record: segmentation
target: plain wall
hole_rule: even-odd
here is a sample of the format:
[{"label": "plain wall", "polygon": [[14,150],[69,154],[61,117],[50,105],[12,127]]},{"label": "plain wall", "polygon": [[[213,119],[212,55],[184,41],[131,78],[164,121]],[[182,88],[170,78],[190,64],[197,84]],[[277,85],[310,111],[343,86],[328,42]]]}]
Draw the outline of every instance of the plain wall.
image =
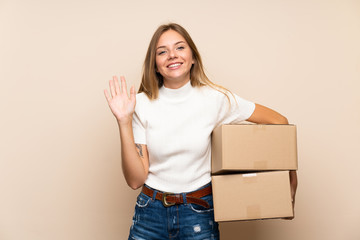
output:
[{"label": "plain wall", "polygon": [[279,240],[291,239],[296,240],[360,240],[359,146],[360,140],[360,1],[340,0],[315,0],[295,1],[291,0],[219,1],[192,0],[174,1],[90,1],[0,0],[0,142],[0,240],[109,240],[127,239],[137,193],[127,186],[122,174],[118,130],[116,122],[109,109],[103,93],[113,75],[125,75],[129,85],[139,86],[143,61],[152,34],[159,25],[171,21],[179,23],[188,30],[202,55],[206,70],[211,80],[226,87],[246,99],[271,107],[286,116],[298,128],[299,183],[296,201],[296,217],[293,221],[271,220],[221,223],[222,239]]}]

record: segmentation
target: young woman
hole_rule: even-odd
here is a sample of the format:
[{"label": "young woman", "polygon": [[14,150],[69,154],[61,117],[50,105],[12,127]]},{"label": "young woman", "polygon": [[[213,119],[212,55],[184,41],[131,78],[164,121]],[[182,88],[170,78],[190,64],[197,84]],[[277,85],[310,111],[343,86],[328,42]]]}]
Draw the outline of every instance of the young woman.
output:
[{"label": "young woman", "polygon": [[[120,132],[123,173],[128,184],[132,189],[143,188],[137,199],[133,221],[130,231],[129,239],[182,239],[219,239],[218,223],[214,222],[210,172],[211,160],[211,134],[214,128],[223,124],[235,124],[246,120],[254,123],[271,124],[288,124],[288,120],[280,114],[266,107],[246,100],[211,82],[205,74],[200,55],[190,36],[184,28],[177,24],[172,23],[158,27],[152,38],[145,58],[142,80],[138,95],[132,86],[128,96],[125,78],[120,76],[121,86],[115,76],[110,81],[110,95],[105,89],[105,95],[111,110],[117,120]],[[290,171],[293,202],[294,202],[297,183],[296,171]]]}]

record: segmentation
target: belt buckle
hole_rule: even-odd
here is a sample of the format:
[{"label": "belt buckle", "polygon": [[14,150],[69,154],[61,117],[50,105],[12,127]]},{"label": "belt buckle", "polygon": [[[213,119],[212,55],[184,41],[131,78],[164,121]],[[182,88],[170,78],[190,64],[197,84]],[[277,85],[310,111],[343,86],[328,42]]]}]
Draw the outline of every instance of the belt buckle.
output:
[{"label": "belt buckle", "polygon": [[165,207],[169,207],[175,205],[175,203],[170,203],[166,201],[166,197],[172,193],[166,192],[165,191],[162,195],[162,203],[164,206]]}]

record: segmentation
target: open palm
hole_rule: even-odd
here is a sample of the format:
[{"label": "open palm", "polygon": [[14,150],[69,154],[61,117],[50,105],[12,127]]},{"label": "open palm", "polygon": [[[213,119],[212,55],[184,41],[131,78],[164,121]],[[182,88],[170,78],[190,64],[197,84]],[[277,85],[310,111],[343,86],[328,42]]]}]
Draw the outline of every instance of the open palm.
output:
[{"label": "open palm", "polygon": [[135,91],[133,85],[130,89],[130,96],[128,95],[126,81],[123,76],[120,77],[121,83],[121,87],[116,76],[115,75],[109,82],[111,97],[107,90],[104,90],[105,96],[112,112],[117,119],[119,123],[127,123],[131,122],[133,113],[134,113],[136,102]]}]

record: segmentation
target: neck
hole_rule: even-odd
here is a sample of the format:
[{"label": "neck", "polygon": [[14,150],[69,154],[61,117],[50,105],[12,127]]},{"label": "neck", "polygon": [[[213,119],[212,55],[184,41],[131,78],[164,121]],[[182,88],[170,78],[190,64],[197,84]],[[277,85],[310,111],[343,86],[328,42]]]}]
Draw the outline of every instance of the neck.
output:
[{"label": "neck", "polygon": [[168,80],[164,79],[164,85],[166,88],[175,89],[181,88],[183,86],[187,84],[190,80],[191,79],[183,80],[184,81]]},{"label": "neck", "polygon": [[170,101],[174,103],[179,102],[181,102],[187,99],[193,91],[192,92],[193,88],[191,85],[189,80],[186,84],[181,87],[177,88],[169,88],[164,85],[159,89],[159,98],[163,99],[163,101]]}]

